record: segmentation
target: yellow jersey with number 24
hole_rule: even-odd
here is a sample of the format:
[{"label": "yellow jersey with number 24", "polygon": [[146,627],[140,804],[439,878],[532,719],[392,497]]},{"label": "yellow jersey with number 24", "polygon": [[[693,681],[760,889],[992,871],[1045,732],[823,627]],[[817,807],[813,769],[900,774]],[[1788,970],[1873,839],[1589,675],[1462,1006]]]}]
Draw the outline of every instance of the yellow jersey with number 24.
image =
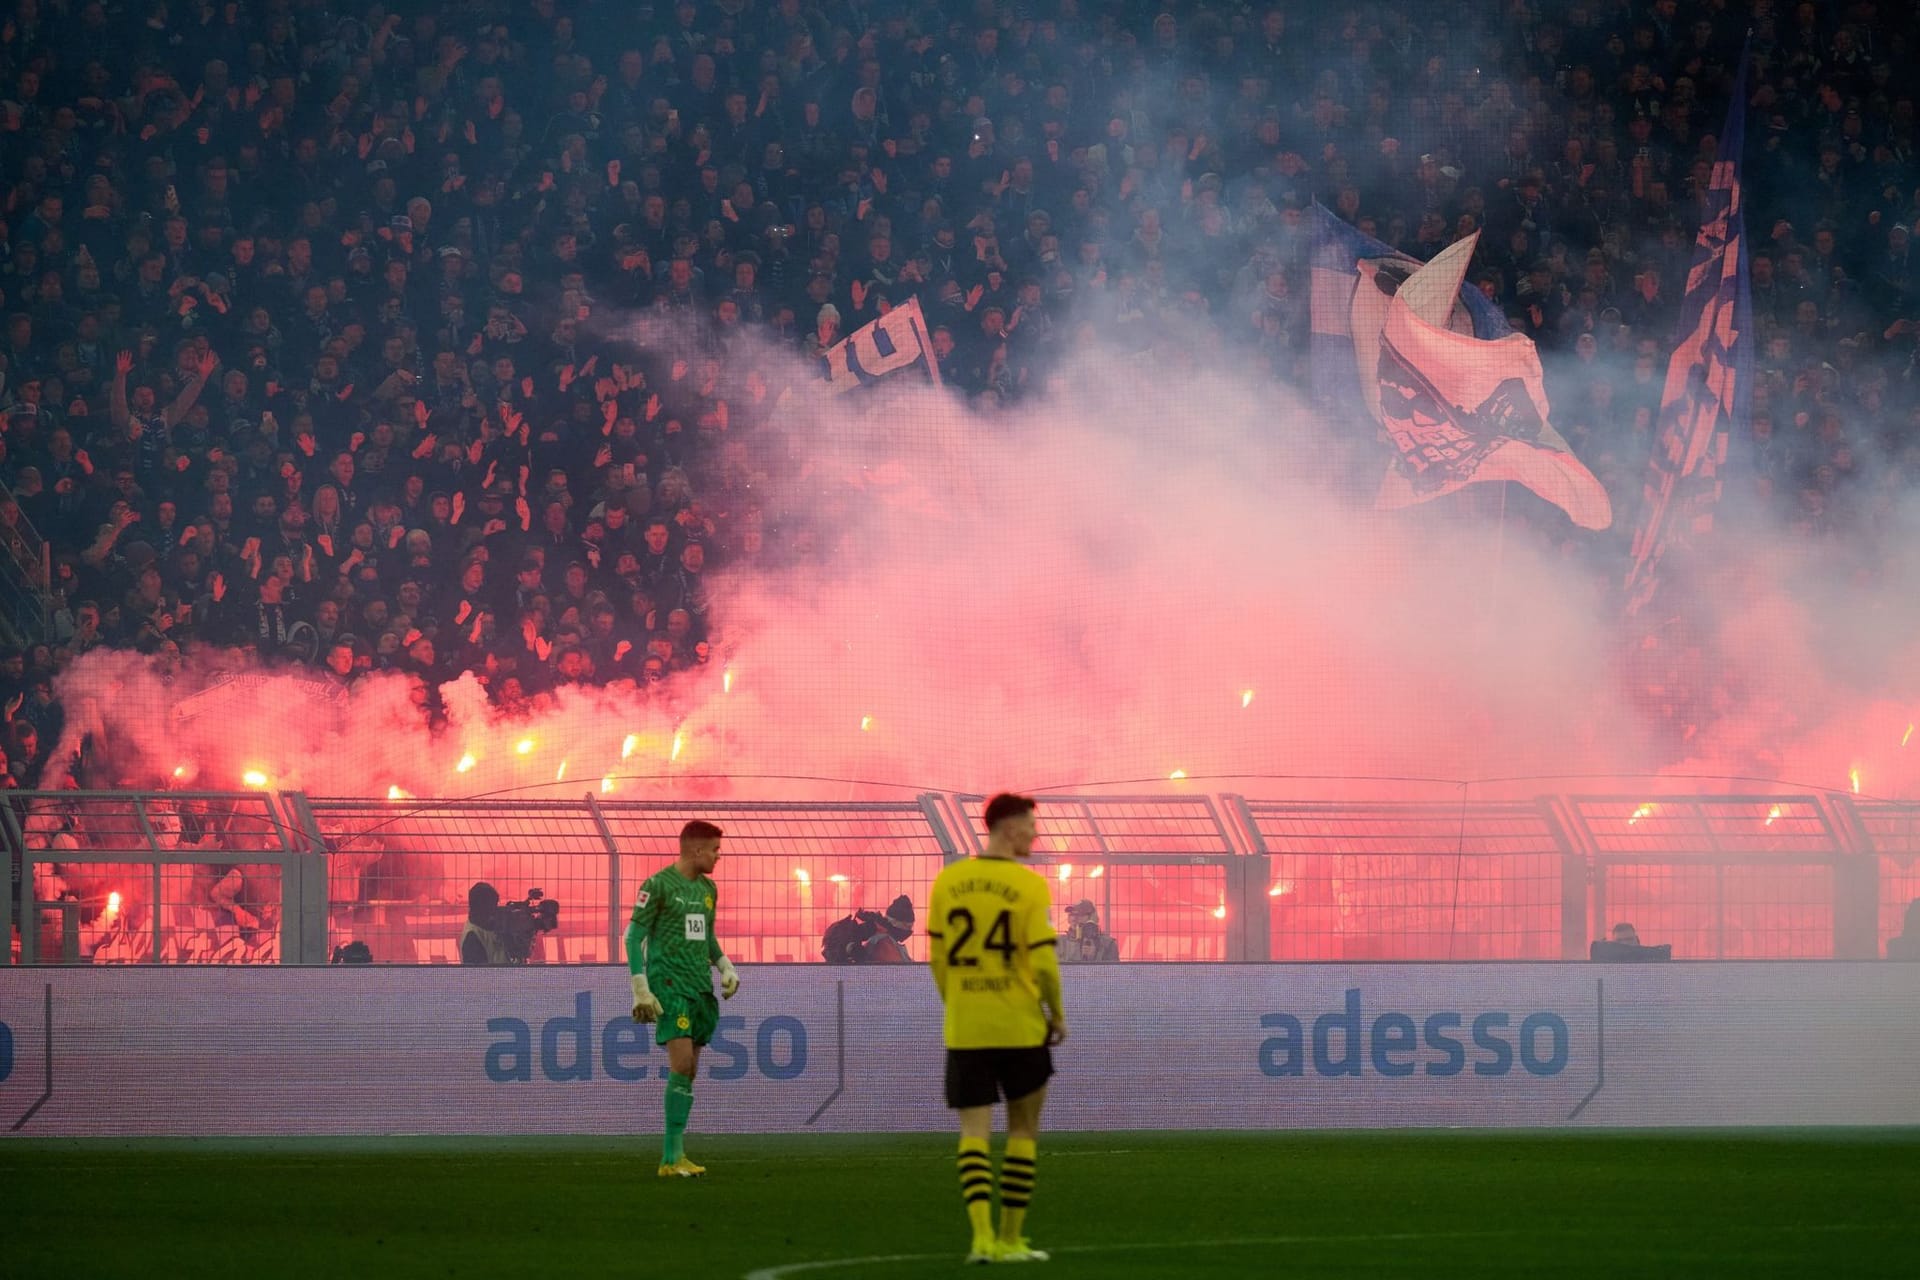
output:
[{"label": "yellow jersey with number 24", "polygon": [[1009,859],[976,857],[944,867],[932,887],[928,932],[933,969],[945,1006],[944,1042],[949,1049],[1038,1047],[1046,1042],[1047,1024],[1033,962],[1034,949],[1056,945],[1047,880],[1026,866]]}]

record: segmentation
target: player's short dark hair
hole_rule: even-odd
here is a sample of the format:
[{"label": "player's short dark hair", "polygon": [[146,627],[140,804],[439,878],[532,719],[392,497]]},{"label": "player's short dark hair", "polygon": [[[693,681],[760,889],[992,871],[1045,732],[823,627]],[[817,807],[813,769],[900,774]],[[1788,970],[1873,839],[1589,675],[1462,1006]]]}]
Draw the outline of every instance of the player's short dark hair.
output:
[{"label": "player's short dark hair", "polygon": [[719,826],[704,820],[694,820],[687,823],[681,830],[680,841],[683,847],[696,842],[720,839],[724,833]]},{"label": "player's short dark hair", "polygon": [[1002,793],[992,797],[985,806],[983,818],[986,829],[989,833],[1004,819],[1026,815],[1035,811],[1037,803],[1032,797],[1006,793]]}]

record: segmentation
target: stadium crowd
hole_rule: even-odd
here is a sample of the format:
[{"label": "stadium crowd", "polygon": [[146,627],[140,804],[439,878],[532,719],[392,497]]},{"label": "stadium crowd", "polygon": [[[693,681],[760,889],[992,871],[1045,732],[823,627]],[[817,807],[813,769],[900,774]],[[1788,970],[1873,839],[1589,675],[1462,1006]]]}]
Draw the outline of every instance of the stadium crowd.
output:
[{"label": "stadium crowd", "polygon": [[425,686],[469,669],[509,708],[569,682],[659,683],[707,661],[720,632],[706,581],[720,567],[813,555],[817,532],[782,511],[806,458],[773,413],[783,381],[768,346],[810,357],[911,296],[924,308],[946,385],[985,412],[1043,391],[1060,353],[1087,332],[1165,369],[1204,352],[1306,387],[1312,202],[1420,258],[1480,230],[1474,278],[1542,348],[1559,427],[1608,488],[1618,516],[1604,543],[1623,567],[1705,185],[1743,37],[1753,32],[1746,158],[1754,306],[1764,328],[1752,436],[1733,441],[1733,489],[1810,536],[1870,531],[1920,469],[1916,386],[1914,96],[1902,75],[1920,19],[1908,6],[1717,0],[1402,0],[1322,9],[1305,3],[871,3],[866,0],[427,0],[389,5],[358,0],[12,0],[0,29],[0,408],[0,541],[23,574],[50,550],[47,628],[0,652],[6,779],[35,785],[61,722],[50,679],[66,662],[102,644],[173,659],[194,646],[234,646],[348,681],[373,668],[414,672]]}]

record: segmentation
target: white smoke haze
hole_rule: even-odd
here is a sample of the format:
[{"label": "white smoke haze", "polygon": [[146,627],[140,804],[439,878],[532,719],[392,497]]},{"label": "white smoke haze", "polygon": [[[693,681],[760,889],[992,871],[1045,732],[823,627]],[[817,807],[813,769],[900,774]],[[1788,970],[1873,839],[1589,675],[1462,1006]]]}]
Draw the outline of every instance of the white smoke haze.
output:
[{"label": "white smoke haze", "polygon": [[805,567],[723,575],[712,586],[721,649],[709,667],[675,680],[665,700],[621,688],[564,691],[531,716],[502,716],[470,677],[445,688],[446,723],[429,731],[400,676],[366,678],[339,704],[314,699],[309,676],[274,675],[184,721],[171,713],[223,659],[196,658],[165,683],[146,658],[95,652],[74,663],[58,687],[71,712],[67,749],[89,728],[108,744],[115,782],[235,789],[246,779],[319,795],[418,796],[850,798],[907,789],[1178,787],[1292,794],[1303,786],[1248,776],[1440,779],[1672,774],[1757,776],[1843,790],[1857,767],[1870,794],[1905,795],[1916,778],[1900,740],[1917,698],[1910,564],[1865,587],[1847,581],[1789,594],[1798,547],[1787,533],[1747,538],[1704,610],[1731,669],[1679,674],[1710,693],[1689,711],[1694,730],[1677,753],[1623,684],[1617,597],[1596,590],[1591,569],[1455,501],[1383,514],[1354,499],[1342,456],[1302,401],[1211,361],[1166,360],[1083,347],[1049,394],[987,416],[901,374],[864,396],[799,401],[775,420],[807,462],[807,479],[772,503],[829,531]]}]

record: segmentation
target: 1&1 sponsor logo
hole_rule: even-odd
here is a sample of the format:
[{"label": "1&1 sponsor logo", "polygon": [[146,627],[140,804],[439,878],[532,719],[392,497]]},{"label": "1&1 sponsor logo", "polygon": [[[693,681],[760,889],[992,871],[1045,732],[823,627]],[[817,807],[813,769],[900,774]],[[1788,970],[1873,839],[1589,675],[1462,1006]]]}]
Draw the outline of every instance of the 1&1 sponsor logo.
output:
[{"label": "1&1 sponsor logo", "polygon": [[1271,1078],[1302,1077],[1310,1070],[1322,1077],[1364,1076],[1368,1070],[1385,1078],[1462,1076],[1498,1077],[1510,1074],[1516,1065],[1529,1076],[1550,1077],[1562,1074],[1569,1062],[1572,1041],[1566,1019],[1556,1012],[1541,1010],[1522,1015],[1493,1009],[1469,1016],[1465,1011],[1434,1011],[1417,1021],[1413,1014],[1390,1010],[1366,1017],[1360,988],[1348,988],[1342,1011],[1322,1013],[1308,1024],[1292,1013],[1268,1013],[1259,1018],[1262,1029],[1275,1032],[1258,1045],[1258,1069]]}]

